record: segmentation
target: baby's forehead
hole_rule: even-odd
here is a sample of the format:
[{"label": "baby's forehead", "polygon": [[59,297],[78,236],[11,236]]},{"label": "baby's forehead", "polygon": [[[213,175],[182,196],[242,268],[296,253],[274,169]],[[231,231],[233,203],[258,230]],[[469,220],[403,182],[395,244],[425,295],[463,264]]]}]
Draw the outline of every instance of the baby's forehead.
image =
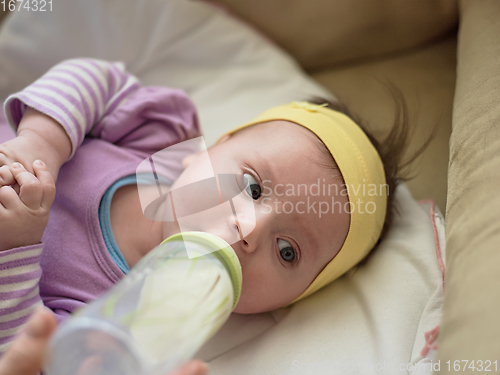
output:
[{"label": "baby's forehead", "polygon": [[247,128],[247,134],[243,133],[246,129],[242,130],[241,139],[245,145],[244,152],[255,151],[253,155],[262,157],[264,162],[271,164],[274,168],[283,168],[282,177],[290,178],[294,175],[305,183],[311,183],[319,178],[332,182],[339,182],[340,173],[329,151],[319,138],[311,131],[299,124],[283,120],[276,120],[253,125]]},{"label": "baby's forehead", "polygon": [[[304,164],[329,165],[333,159],[321,140],[310,130],[299,124],[285,120],[274,120],[255,124],[242,129],[234,134],[238,143],[243,143],[246,147],[245,151],[249,151],[248,146],[250,146],[258,152],[274,158],[268,161],[276,163],[280,160],[286,164],[296,165],[296,163]],[[278,151],[279,155],[275,155]]]},{"label": "baby's forehead", "polygon": [[285,120],[272,120],[259,123],[243,128],[234,134],[240,137],[258,137],[268,135],[278,136],[281,138],[275,138],[277,141],[295,137],[298,141],[300,136],[304,141],[310,140],[322,142],[316,136],[315,134],[300,124]]}]

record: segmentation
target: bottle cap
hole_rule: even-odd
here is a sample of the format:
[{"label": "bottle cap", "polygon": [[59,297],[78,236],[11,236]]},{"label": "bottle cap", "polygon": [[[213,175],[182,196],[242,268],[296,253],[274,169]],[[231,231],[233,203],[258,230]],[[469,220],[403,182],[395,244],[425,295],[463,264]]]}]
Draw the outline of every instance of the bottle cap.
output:
[{"label": "bottle cap", "polygon": [[235,252],[227,242],[221,238],[215,235],[209,233],[197,231],[191,231],[187,232],[182,232],[171,236],[164,240],[161,244],[173,241],[188,241],[196,243],[207,248],[207,253],[213,253],[221,262],[225,267],[231,279],[233,287],[234,295],[233,309],[235,308],[240,298],[242,286],[242,271],[240,262]]}]

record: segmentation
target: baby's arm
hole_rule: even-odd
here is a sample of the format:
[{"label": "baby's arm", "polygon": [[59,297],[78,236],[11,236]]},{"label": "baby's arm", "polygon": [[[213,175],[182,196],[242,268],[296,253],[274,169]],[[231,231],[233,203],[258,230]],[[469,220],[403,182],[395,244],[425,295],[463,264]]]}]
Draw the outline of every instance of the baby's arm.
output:
[{"label": "baby's arm", "polygon": [[[55,120],[65,131],[71,143],[70,160],[87,135],[118,145],[133,148],[132,143],[141,143],[135,139],[149,137],[153,142],[161,137],[161,144],[170,144],[182,141],[200,135],[195,106],[186,94],[181,90],[152,86],[142,87],[136,77],[125,71],[123,63],[92,59],[73,59],[61,62],[32,84],[23,90],[8,97],[4,105],[6,117],[10,126],[17,132],[19,124],[27,107],[31,107]],[[34,124],[24,125],[31,130],[39,131]],[[155,152],[160,150],[156,144],[150,147]],[[48,142],[53,140],[46,136]],[[118,124],[117,118],[122,119]]]},{"label": "baby's arm", "polygon": [[8,97],[4,105],[6,116],[9,124],[25,142],[11,140],[1,145],[0,152],[11,156],[0,161],[0,165],[20,161],[29,171],[33,160],[29,160],[30,147],[21,147],[26,142],[40,150],[37,155],[39,159],[44,158],[55,180],[59,169],[67,160],[71,159],[86,135],[99,126],[102,119],[109,115],[134,91],[140,87],[138,79],[126,72],[122,63],[114,63],[93,59],[74,59],[64,61],[50,69],[46,74],[23,90]]},{"label": "baby's arm", "polygon": [[[50,137],[54,130],[50,130],[51,134],[43,134],[44,129],[38,128],[35,121],[24,124],[20,124],[26,109],[30,107],[52,118],[61,125],[70,140],[71,146],[68,160],[72,158],[77,149],[83,141],[85,136],[119,105],[132,92],[138,89],[140,85],[136,77],[126,72],[123,64],[94,59],[74,59],[63,61],[52,68],[40,78],[23,90],[8,97],[4,105],[5,112],[9,125],[18,133],[28,129],[35,132],[48,141],[55,143]],[[60,145],[53,144],[55,148],[62,149]]]},{"label": "baby's arm", "polygon": [[32,163],[37,159],[43,159],[56,182],[60,167],[73,156],[76,150],[83,141],[85,135],[99,127],[101,120],[107,117],[132,93],[141,87],[136,77],[126,72],[122,63],[114,63],[93,59],[74,59],[61,62],[52,68],[38,80],[21,91],[8,97],[4,104],[6,116],[9,124],[17,133],[17,137],[0,145],[0,185],[12,185],[17,192],[18,187],[9,171],[8,166],[14,162],[19,162],[33,174]]}]

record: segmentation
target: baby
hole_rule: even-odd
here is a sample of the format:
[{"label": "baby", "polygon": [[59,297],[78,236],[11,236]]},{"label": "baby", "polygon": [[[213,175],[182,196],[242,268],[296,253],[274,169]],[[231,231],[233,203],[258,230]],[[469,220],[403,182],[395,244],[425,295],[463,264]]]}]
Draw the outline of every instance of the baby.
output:
[{"label": "baby", "polygon": [[[160,87],[142,87],[135,77],[125,71],[123,64],[91,59],[74,59],[60,63],[31,85],[6,99],[5,112],[9,124],[17,133],[17,137],[0,144],[0,267],[7,272],[0,282],[1,304],[0,343],[2,352],[21,329],[36,306],[43,304],[52,310],[60,321],[111,287],[123,277],[145,254],[171,235],[180,232],[179,222],[155,221],[146,218],[141,207],[135,173],[138,164],[160,150],[201,135],[194,105],[183,91]],[[391,202],[397,181],[398,163],[406,138],[406,129],[393,128],[389,142],[381,145],[355,122],[341,105],[320,100],[305,102],[296,102],[270,109],[252,121],[223,135],[208,151],[214,174],[240,174],[245,182],[244,190],[255,207],[255,228],[232,246],[242,264],[243,278],[242,294],[235,313],[258,313],[282,307],[306,297],[340,276],[364,259],[386,233],[392,217]],[[201,153],[193,153],[182,160],[173,153],[171,163],[172,190],[196,180],[205,167]],[[195,221],[190,229],[208,232],[227,238],[241,232],[247,217],[229,215],[216,222]],[[193,190],[193,200],[203,196],[203,192]]]}]

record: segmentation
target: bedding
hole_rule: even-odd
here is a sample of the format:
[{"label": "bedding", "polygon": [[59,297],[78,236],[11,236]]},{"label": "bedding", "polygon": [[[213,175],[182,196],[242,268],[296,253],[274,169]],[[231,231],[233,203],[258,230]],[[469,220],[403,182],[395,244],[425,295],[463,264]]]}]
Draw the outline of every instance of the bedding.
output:
[{"label": "bedding", "polygon": [[[214,142],[218,136],[236,125],[247,121],[269,107],[318,95],[333,99],[332,95],[303,72],[295,60],[245,24],[210,4],[183,0],[154,1],[111,0],[104,2],[78,1],[58,3],[52,13],[38,14],[23,12],[14,13],[7,19],[0,32],[0,99],[29,84],[58,62],[68,58],[85,56],[123,62],[146,85],[162,85],[182,89],[190,95],[198,108],[201,125],[208,145]],[[443,233],[443,219],[435,205],[428,202],[416,203],[405,184],[397,189],[397,200],[401,212],[387,238],[365,265],[353,270],[321,291],[291,307],[264,314],[246,315],[233,314],[225,326],[197,355],[210,363],[214,374],[320,374],[347,373],[344,366],[350,363],[392,366],[383,373],[405,373],[413,369],[411,364],[423,364],[432,361],[433,351],[421,351],[426,347],[425,332],[431,331],[440,323],[443,295],[444,250]],[[333,369],[337,362],[344,367]]]}]

